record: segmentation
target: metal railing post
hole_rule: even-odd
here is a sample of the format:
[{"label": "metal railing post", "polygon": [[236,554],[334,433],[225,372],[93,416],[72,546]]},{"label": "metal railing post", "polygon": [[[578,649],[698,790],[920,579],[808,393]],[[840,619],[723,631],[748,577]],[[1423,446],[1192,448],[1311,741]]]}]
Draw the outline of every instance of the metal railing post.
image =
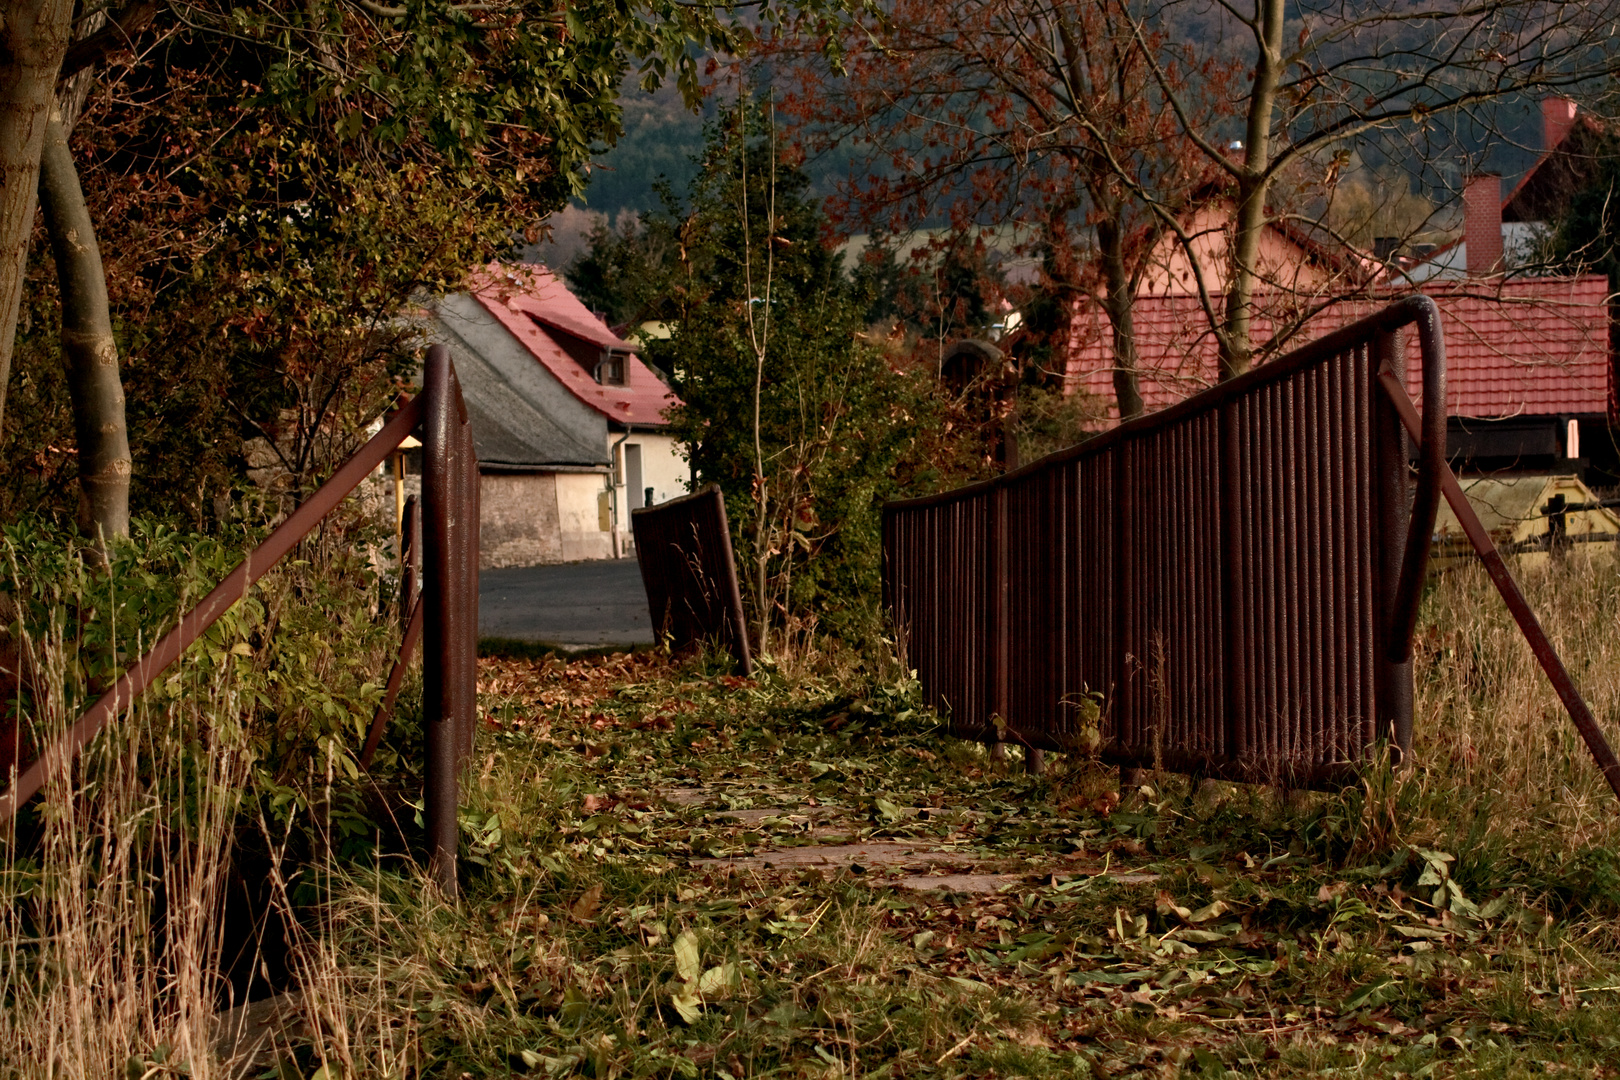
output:
[{"label": "metal railing post", "polygon": [[[463,410],[458,423],[458,447],[461,457],[461,541],[457,550],[459,587],[457,652],[458,686],[465,698],[459,702],[458,720],[461,725],[462,753],[470,755],[473,748],[477,718],[476,698],[480,507],[480,484],[476,450],[468,417]],[[457,384],[457,399],[461,395]]]},{"label": "metal railing post", "polygon": [[1218,480],[1222,568],[1219,619],[1223,671],[1226,751],[1231,758],[1243,760],[1253,755],[1248,738],[1250,709],[1247,650],[1244,639],[1247,620],[1243,600],[1243,573],[1242,454],[1239,425],[1239,405],[1228,401],[1220,407]]},{"label": "metal railing post", "polygon": [[470,731],[475,700],[475,670],[468,662],[467,591],[469,584],[465,561],[470,532],[475,542],[477,525],[466,516],[465,413],[448,352],[442,345],[429,349],[424,368],[423,560],[424,660],[423,685],[425,778],[424,808],[430,877],[448,898],[457,895],[458,774],[465,733]]},{"label": "metal railing post", "polygon": [[989,617],[991,632],[988,678],[988,703],[993,723],[999,719],[994,746],[997,759],[1004,759],[1007,753],[1005,742],[999,736],[1008,720],[1009,705],[1009,615],[1007,492],[1005,485],[998,482],[991,490],[989,500],[990,567],[989,580]]},{"label": "metal railing post", "polygon": [[[1376,553],[1374,591],[1378,646],[1373,655],[1376,726],[1377,735],[1389,741],[1398,759],[1410,757],[1413,710],[1413,672],[1410,657],[1402,663],[1391,658],[1385,645],[1391,637],[1396,609],[1396,593],[1404,562],[1409,519],[1410,440],[1394,408],[1382,392],[1371,394],[1374,457],[1373,465],[1374,529]],[[1373,343],[1372,366],[1375,380],[1379,372],[1387,370],[1404,386],[1406,373],[1402,330],[1378,330]]]}]

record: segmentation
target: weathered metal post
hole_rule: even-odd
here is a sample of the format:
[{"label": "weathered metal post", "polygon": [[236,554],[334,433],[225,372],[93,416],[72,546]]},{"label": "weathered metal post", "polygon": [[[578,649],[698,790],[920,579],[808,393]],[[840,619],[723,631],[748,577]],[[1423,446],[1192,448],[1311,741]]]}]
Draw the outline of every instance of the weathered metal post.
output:
[{"label": "weathered metal post", "polygon": [[[1009,616],[1007,491],[1004,484],[997,482],[988,494],[990,544],[989,575],[989,618],[991,628],[989,658],[989,704],[993,721],[1005,726],[1009,712]],[[999,736],[999,726],[991,748],[993,760],[1006,761],[1008,754],[1007,745]]]},{"label": "weathered metal post", "polygon": [[448,898],[457,894],[458,780],[461,750],[472,727],[475,700],[476,626],[468,623],[467,614],[475,603],[476,571],[467,573],[468,548],[476,561],[477,519],[468,514],[466,414],[447,349],[436,345],[429,350],[424,367],[423,555],[425,784],[424,805],[430,876]]},{"label": "weathered metal post", "polygon": [[[461,456],[461,491],[462,525],[461,542],[457,552],[459,578],[462,589],[459,606],[458,679],[467,697],[457,715],[461,724],[462,754],[472,754],[477,722],[476,693],[479,581],[480,495],[481,491],[476,449],[468,416],[463,409],[460,415],[458,446]],[[456,398],[460,402],[460,391],[452,370],[452,380],[457,386]]]},{"label": "weathered metal post", "polygon": [[1238,402],[1228,401],[1220,405],[1218,487],[1221,546],[1218,554],[1222,564],[1219,615],[1224,696],[1226,755],[1243,762],[1254,756],[1248,735],[1250,728],[1250,703],[1248,669],[1250,647],[1246,639],[1248,623],[1244,592],[1243,569],[1244,519],[1242,509],[1245,481],[1243,436]]},{"label": "weathered metal post", "polygon": [[[1372,393],[1373,485],[1373,506],[1376,556],[1374,593],[1379,645],[1373,656],[1377,735],[1389,741],[1398,761],[1410,757],[1413,713],[1413,675],[1410,657],[1404,663],[1391,659],[1383,645],[1389,642],[1396,610],[1396,593],[1404,562],[1409,522],[1409,467],[1411,443],[1392,404],[1383,393]],[[1404,387],[1406,378],[1402,330],[1380,330],[1375,336],[1371,356],[1372,378],[1387,369]],[[1425,401],[1425,410],[1434,406]]]},{"label": "weathered metal post", "polygon": [[[1110,452],[1113,466],[1113,516],[1110,525],[1114,531],[1114,544],[1119,601],[1113,606],[1115,654],[1113,695],[1108,707],[1112,713],[1115,740],[1126,744],[1134,733],[1130,725],[1134,710],[1134,695],[1131,666],[1134,658],[1130,654],[1133,627],[1136,562],[1135,541],[1131,518],[1135,500],[1135,477],[1130,465],[1131,442],[1126,440],[1113,447]],[[1143,784],[1143,769],[1122,763],[1119,776],[1119,793],[1122,798]]]},{"label": "weathered metal post", "polygon": [[739,584],[735,570],[735,559],[723,496],[717,486],[714,491],[713,504],[714,528],[719,550],[720,566],[714,571],[724,591],[724,599],[742,674],[747,677],[752,675],[752,661],[746,621]]}]

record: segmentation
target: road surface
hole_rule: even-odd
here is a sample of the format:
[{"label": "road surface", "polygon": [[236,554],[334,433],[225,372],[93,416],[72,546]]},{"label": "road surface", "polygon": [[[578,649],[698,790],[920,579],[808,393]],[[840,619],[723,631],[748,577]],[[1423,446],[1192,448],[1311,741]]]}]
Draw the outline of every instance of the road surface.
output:
[{"label": "road surface", "polygon": [[651,621],[637,561],[632,558],[480,571],[479,636],[511,638],[574,649],[612,645],[653,644]]}]

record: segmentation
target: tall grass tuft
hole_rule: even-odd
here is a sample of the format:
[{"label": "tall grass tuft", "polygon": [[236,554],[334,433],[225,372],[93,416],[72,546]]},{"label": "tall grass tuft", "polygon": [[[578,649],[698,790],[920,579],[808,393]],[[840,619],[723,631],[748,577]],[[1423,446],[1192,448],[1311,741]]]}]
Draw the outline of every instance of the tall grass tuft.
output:
[{"label": "tall grass tuft", "polygon": [[[274,909],[231,913],[231,919],[277,917],[286,934],[273,964],[290,972],[302,1028],[348,1029],[321,1016],[347,1007],[347,994],[326,994],[335,965],[317,917],[304,925],[337,861],[376,842],[362,808],[355,759],[397,631],[353,531],[336,527],[266,579],[74,760],[56,762],[41,795],[6,823],[0,841],[0,1078],[76,1078],[257,1075],[264,1065],[228,1060],[233,1039],[221,1021],[239,1001],[243,970],[270,971],[253,954],[227,957],[227,890],[243,893],[236,857],[244,839],[270,867],[268,882],[252,882]],[[38,522],[6,529],[0,553],[0,607],[13,615],[0,634],[16,686],[0,696],[0,716],[17,716],[27,744],[49,746],[76,721],[83,708],[236,562],[257,537],[198,537],[147,527],[111,551],[111,563]],[[283,988],[258,979],[255,996]],[[351,1060],[339,1040],[335,1060]]]},{"label": "tall grass tuft", "polygon": [[[162,703],[139,702],[90,745],[78,760],[57,762],[38,800],[7,826],[0,899],[0,1076],[101,1079],[161,1065],[184,1066],[199,1080],[214,1076],[209,1030],[222,990],[220,983],[221,901],[252,757],[242,730],[241,680],[233,664],[180,666]],[[31,676],[31,734],[34,745],[49,745],[76,720],[81,697],[71,691],[80,657],[60,608],[41,638],[23,635],[20,649]]]},{"label": "tall grass tuft", "polygon": [[[1419,771],[1412,781],[1426,790],[1418,802],[1430,815],[1450,819],[1450,831],[1466,833],[1476,820],[1486,823],[1493,840],[1562,859],[1594,846],[1613,847],[1620,835],[1620,809],[1513,619],[1481,568],[1471,565],[1435,576],[1426,598],[1416,660],[1415,748]],[[1514,567],[1525,593],[1612,744],[1620,743],[1620,560],[1604,553],[1591,558],[1579,551],[1541,567]]]}]

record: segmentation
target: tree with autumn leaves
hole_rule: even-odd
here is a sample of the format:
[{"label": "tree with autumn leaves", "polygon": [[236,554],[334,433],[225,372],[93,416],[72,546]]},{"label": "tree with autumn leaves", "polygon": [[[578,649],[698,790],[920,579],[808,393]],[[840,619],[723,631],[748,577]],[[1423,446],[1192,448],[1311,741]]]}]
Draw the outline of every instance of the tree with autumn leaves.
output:
[{"label": "tree with autumn leaves", "polygon": [[[1043,254],[1043,285],[1065,305],[1082,296],[1096,299],[1110,320],[1116,359],[1115,388],[1121,416],[1139,412],[1133,303],[1139,284],[1155,260],[1180,259],[1190,268],[1193,290],[1219,348],[1221,377],[1229,379],[1284,342],[1322,306],[1366,286],[1370,262],[1333,229],[1332,201],[1345,164],[1357,149],[1376,143],[1398,167],[1457,162],[1451,179],[1466,178],[1474,153],[1504,132],[1503,111],[1527,95],[1582,93],[1595,103],[1620,65],[1613,38],[1620,1],[1501,0],[1368,5],[1336,0],[1292,7],[1279,0],[1232,0],[1207,6],[1179,0],[1149,6],[1126,0],[971,0],[949,5],[899,0],[844,34],[838,70],[820,60],[820,35],[804,29],[775,38],[769,60],[791,90],[782,99],[812,153],[854,144],[860,161],[838,195],[850,229],[894,232],[933,221],[961,230],[1012,225],[1025,249]],[[1339,254],[1335,280],[1303,298],[1263,260],[1262,240],[1277,227]],[[1276,328],[1268,341],[1256,341],[1253,323],[1262,310]]]},{"label": "tree with autumn leaves", "polygon": [[[943,221],[958,235],[986,226],[1013,227],[1017,246],[1041,257],[1046,287],[1064,301],[1097,294],[1114,326],[1115,390],[1124,416],[1140,412],[1131,306],[1158,223],[1124,182],[1116,165],[1125,160],[1160,191],[1189,191],[1196,180],[1195,162],[1175,141],[1175,120],[1154,93],[1146,51],[1102,3],[1026,3],[980,0],[945,7],[922,0],[899,0],[878,20],[849,35],[843,74],[828,70],[802,35],[773,42],[788,72],[783,110],[794,117],[813,154],[841,145],[860,148],[866,169],[855,169],[839,195],[846,218],[872,231],[902,234],[921,221]],[[1177,75],[1210,83],[1227,74],[1221,65]],[[1163,45],[1150,33],[1147,48]]]},{"label": "tree with autumn leaves", "polygon": [[[13,499],[20,503],[78,479],[91,532],[125,529],[130,476],[162,478],[173,497],[198,478],[193,465],[257,430],[297,474],[313,467],[324,434],[352,431],[378,408],[407,351],[394,317],[417,296],[456,287],[467,269],[509,249],[521,230],[583,188],[592,153],[618,134],[618,93],[628,70],[638,68],[645,86],[673,77],[693,101],[699,94],[694,47],[734,51],[778,9],[750,4],[745,27],[724,2],[499,0],[469,4],[435,0],[169,4],[146,0],[117,5],[20,0],[5,6],[0,77],[0,396],[0,439],[8,460],[41,481]],[[795,0],[796,14],[831,24],[839,5]],[[71,456],[63,432],[45,430],[66,408],[76,419]],[[53,275],[35,257],[47,238],[57,260]],[[43,237],[34,235],[35,190],[46,208]],[[15,375],[11,358],[20,314],[23,328]],[[33,405],[15,431],[16,400]],[[193,414],[170,408],[177,395]]]}]

